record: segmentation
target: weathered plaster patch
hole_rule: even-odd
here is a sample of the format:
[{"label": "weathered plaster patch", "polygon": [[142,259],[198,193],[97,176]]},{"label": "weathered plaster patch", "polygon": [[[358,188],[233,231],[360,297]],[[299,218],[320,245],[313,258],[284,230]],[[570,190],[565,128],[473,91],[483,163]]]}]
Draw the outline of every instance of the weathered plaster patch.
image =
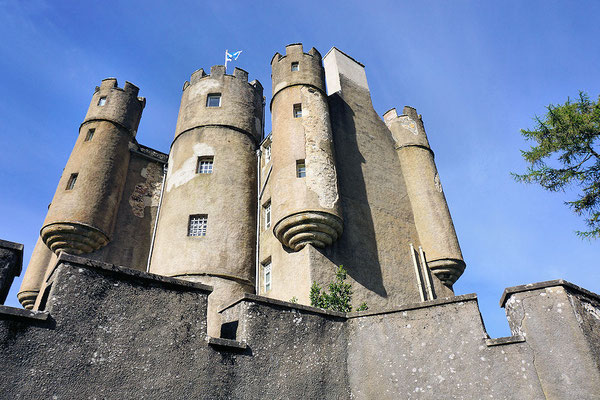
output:
[{"label": "weathered plaster patch", "polygon": [[408,116],[403,115],[405,116],[400,116],[398,119],[400,124],[402,127],[410,132],[414,135],[418,135],[419,133],[417,126],[417,124]]},{"label": "weathered plaster patch", "polygon": [[174,188],[178,187],[188,182],[196,176],[197,159],[201,156],[207,156],[214,155],[214,148],[203,143],[198,143],[193,146],[193,155],[184,161],[179,169],[175,171],[169,171],[167,178],[167,192],[170,192]]},{"label": "weathered plaster patch", "polygon": [[159,202],[162,182],[162,172],[160,166],[150,161],[147,166],[141,170],[141,176],[145,178],[145,182],[137,184],[129,199],[129,203],[135,216],[140,218],[144,218],[144,213],[145,207],[157,206]]},{"label": "weathered plaster patch", "polygon": [[324,208],[334,208],[339,198],[337,183],[337,174],[333,157],[331,128],[327,106],[320,92],[307,87],[301,88],[303,107],[303,122],[306,144],[306,180],[307,188],[316,194],[319,200],[319,205]]}]

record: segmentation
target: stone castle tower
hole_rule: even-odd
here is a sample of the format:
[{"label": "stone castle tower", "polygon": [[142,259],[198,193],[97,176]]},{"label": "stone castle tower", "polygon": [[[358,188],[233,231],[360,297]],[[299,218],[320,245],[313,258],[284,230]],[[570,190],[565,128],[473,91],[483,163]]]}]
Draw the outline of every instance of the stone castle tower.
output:
[{"label": "stone castle tower", "polygon": [[216,335],[221,327],[218,311],[247,292],[285,301],[296,297],[300,304],[310,305],[309,294],[313,281],[325,285],[334,278],[337,265],[345,265],[357,304],[366,302],[372,310],[453,295],[452,286],[466,268],[421,118],[410,106],[399,116],[394,108],[381,118],[374,111],[363,65],[334,47],[324,58],[314,47],[306,54],[301,43],[286,46],[284,55],[276,53],[272,60],[271,133],[263,138],[266,101],[259,81],[248,82],[248,73],[236,67],[230,76],[223,66],[214,66],[208,75],[200,68],[184,86],[175,135],[168,156],[138,144],[135,137],[146,99],[137,97],[139,88],[127,82],[122,90],[114,79],[107,79],[97,88],[49,210],[18,296],[25,308],[37,308],[57,255],[64,252],[166,276],[211,285],[214,289],[209,302],[209,332]]},{"label": "stone castle tower", "polygon": [[[26,309],[0,306],[0,399],[51,398],[334,399],[598,399],[600,387],[600,296],[561,279],[505,289],[499,304],[505,309],[512,336],[491,339],[485,330],[475,294],[454,295],[452,287],[466,268],[421,116],[414,108],[392,109],[380,117],[373,108],[363,65],[334,47],[324,57],[314,48],[305,53],[301,44],[292,44],[272,58],[271,134],[264,136],[265,100],[261,84],[238,67],[229,75],[223,66],[214,66],[208,75],[200,68],[184,85],[178,120],[169,155],[138,144],[135,136],[145,102],[131,82],[119,88],[115,79],[105,79],[96,90],[47,214],[17,297]],[[338,265],[344,265],[353,291],[353,304],[368,303],[368,311],[338,312],[309,306],[309,290],[314,281],[324,286],[333,279]],[[0,239],[0,304],[22,264],[23,246]]]}]

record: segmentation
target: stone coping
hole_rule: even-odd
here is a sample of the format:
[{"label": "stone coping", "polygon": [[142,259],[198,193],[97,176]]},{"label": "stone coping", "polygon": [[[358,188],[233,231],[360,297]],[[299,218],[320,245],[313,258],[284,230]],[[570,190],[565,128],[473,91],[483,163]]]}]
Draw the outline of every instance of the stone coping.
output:
[{"label": "stone coping", "polygon": [[101,270],[123,276],[124,278],[145,280],[155,282],[160,284],[174,286],[184,288],[187,290],[192,289],[210,294],[213,290],[213,287],[208,285],[154,274],[111,264],[69,254],[63,252],[59,256],[53,268],[54,269],[61,263],[75,264],[81,266]]},{"label": "stone coping", "polygon": [[364,69],[365,65],[355,59],[344,52],[338,48],[334,46],[323,56],[323,59],[328,56],[331,52],[335,50],[339,52],[362,67],[363,67]]},{"label": "stone coping", "polygon": [[421,302],[411,303],[377,311],[369,311],[369,310],[357,312],[351,312],[346,314],[347,318],[353,318],[386,314],[418,309],[433,307],[440,305],[469,301],[477,300],[477,295],[473,292],[472,294],[468,294],[450,297],[440,298]]},{"label": "stone coping", "polygon": [[206,339],[209,345],[220,348],[224,348],[232,350],[244,350],[248,347],[246,343],[230,339],[212,337],[208,335]]},{"label": "stone coping", "polygon": [[495,338],[496,339],[489,338],[485,339],[486,345],[489,347],[503,345],[518,343],[521,343],[526,341],[525,337],[521,335],[512,335],[514,336]]},{"label": "stone coping", "polygon": [[248,301],[300,310],[312,313],[348,319],[353,318],[386,314],[399,312],[423,308],[427,308],[445,304],[477,300],[477,294],[468,294],[431,300],[417,303],[412,303],[378,311],[364,311],[347,313],[332,311],[304,305],[274,299],[252,294],[246,293],[243,297],[226,306],[219,311],[221,313],[243,301]]},{"label": "stone coping", "polygon": [[500,300],[500,307],[504,307],[506,302],[511,295],[516,293],[529,291],[541,289],[549,287],[558,286],[562,286],[571,290],[587,296],[591,297],[600,302],[600,295],[585,289],[572,283],[562,279],[556,279],[558,280],[553,280],[534,283],[506,288],[503,293]]},{"label": "stone coping", "polygon": [[18,308],[0,305],[0,319],[25,319],[41,321],[45,321],[49,319],[49,312],[34,311]]}]

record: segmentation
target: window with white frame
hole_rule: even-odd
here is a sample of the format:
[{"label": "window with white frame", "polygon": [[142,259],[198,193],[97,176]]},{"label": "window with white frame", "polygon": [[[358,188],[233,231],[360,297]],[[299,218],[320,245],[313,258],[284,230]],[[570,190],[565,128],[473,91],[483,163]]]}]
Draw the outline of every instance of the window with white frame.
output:
[{"label": "window with white frame", "polygon": [[302,116],[302,105],[300,104],[294,104],[293,107],[293,114],[294,118],[301,118]]},{"label": "window with white frame", "polygon": [[219,93],[210,93],[212,94],[208,94],[206,106],[209,107],[220,107],[221,103],[221,94]]},{"label": "window with white frame", "polygon": [[306,171],[305,160],[297,160],[296,165],[296,170],[298,179],[299,178],[304,178],[306,175]]},{"label": "window with white frame", "polygon": [[264,292],[267,292],[271,290],[272,286],[272,270],[271,261],[269,258],[268,260],[262,263],[263,271],[263,282]]},{"label": "window with white frame", "polygon": [[74,173],[72,174],[71,174],[67,183],[66,190],[71,190],[74,188],[76,181],[78,177],[78,173]]},{"label": "window with white frame", "polygon": [[292,62],[291,65],[291,71],[299,71],[299,62]]},{"label": "window with white frame", "polygon": [[98,106],[104,106],[106,104],[107,98],[108,97],[104,96],[102,98],[101,96],[98,102]]},{"label": "window with white frame", "polygon": [[91,141],[94,135],[95,131],[93,128],[88,130],[85,139],[85,141]]},{"label": "window with white frame", "polygon": [[197,168],[196,172],[200,174],[211,174],[213,171],[213,165],[214,157],[212,156],[204,156],[198,158]]},{"label": "window with white frame", "polygon": [[188,232],[188,236],[202,237],[206,236],[207,230],[207,214],[202,214],[200,215],[190,215],[189,217]]},{"label": "window with white frame", "polygon": [[271,225],[271,202],[270,200],[263,206],[264,210],[264,224],[265,228],[269,228]]}]

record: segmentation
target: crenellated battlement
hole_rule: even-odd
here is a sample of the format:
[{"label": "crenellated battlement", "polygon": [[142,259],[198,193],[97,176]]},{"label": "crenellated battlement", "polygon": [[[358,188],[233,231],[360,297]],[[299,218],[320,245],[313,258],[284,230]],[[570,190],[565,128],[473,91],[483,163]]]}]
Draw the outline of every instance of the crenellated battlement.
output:
[{"label": "crenellated battlement", "polygon": [[290,44],[285,47],[285,55],[282,55],[278,52],[275,53],[271,60],[271,66],[276,62],[280,62],[281,61],[288,56],[307,56],[312,58],[316,61],[320,62],[322,59],[320,52],[316,48],[312,47],[307,54],[303,52],[303,47],[302,43],[293,43],[295,44]]},{"label": "crenellated battlement", "polygon": [[248,72],[240,68],[236,67],[234,69],[233,74],[226,74],[225,66],[221,65],[216,65],[211,67],[209,75],[201,68],[192,73],[189,81],[184,82],[183,87],[183,92],[189,87],[199,83],[206,79],[236,79],[242,82],[245,82],[262,94],[263,88],[259,81],[255,80],[248,82]]}]

